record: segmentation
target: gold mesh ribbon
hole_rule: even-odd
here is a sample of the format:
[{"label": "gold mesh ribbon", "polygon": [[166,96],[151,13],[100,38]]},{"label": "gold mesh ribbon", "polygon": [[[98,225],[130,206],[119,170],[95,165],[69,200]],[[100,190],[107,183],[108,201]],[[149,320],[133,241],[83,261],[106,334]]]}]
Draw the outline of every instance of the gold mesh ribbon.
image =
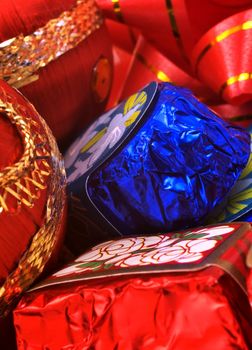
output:
[{"label": "gold mesh ribbon", "polygon": [[41,273],[52,254],[56,241],[63,215],[65,200],[65,172],[62,159],[54,139],[49,129],[41,118],[37,121],[33,120],[26,116],[27,112],[24,107],[20,106],[12,97],[0,90],[0,111],[2,115],[6,116],[17,129],[23,141],[23,154],[19,161],[12,166],[4,169],[0,174],[0,187],[1,211],[9,212],[15,202],[16,204],[14,209],[17,210],[22,206],[30,207],[36,204],[36,200],[39,196],[41,190],[47,190],[47,200],[44,208],[40,208],[45,212],[45,218],[43,226],[35,233],[29,247],[23,255],[17,267],[7,278],[4,283],[0,288],[0,317],[5,316],[19,297],[21,293],[29,287]]},{"label": "gold mesh ribbon", "polygon": [[65,11],[57,18],[50,20],[45,26],[38,29],[32,34],[25,36],[22,34],[16,37],[0,43],[0,78],[4,80],[14,87],[18,88],[28,84],[38,79],[39,75],[34,73],[76,46],[101,26],[103,20],[100,12],[94,0],[78,0],[75,7],[68,11]]}]

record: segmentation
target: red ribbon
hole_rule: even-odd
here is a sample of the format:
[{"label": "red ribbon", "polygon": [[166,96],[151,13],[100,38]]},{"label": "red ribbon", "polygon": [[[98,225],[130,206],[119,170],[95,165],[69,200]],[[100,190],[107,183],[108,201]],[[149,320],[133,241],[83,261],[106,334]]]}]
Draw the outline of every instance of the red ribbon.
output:
[{"label": "red ribbon", "polygon": [[[216,111],[222,113],[224,118],[240,123],[251,119],[252,81],[252,12],[250,8],[251,1],[245,0],[241,1],[209,0],[202,2],[195,0],[147,0],[143,1],[123,0],[97,0],[107,17],[137,28],[140,30],[145,39],[139,39],[133,54],[134,63],[131,62],[131,71],[128,76],[128,80],[124,87],[123,97],[132,89],[140,88],[142,84],[154,79],[160,80],[143,61],[139,63],[139,57],[144,56],[146,61],[151,61],[158,69],[166,72],[172,82],[191,88],[193,92]],[[147,74],[143,77],[143,65]],[[152,50],[148,45],[152,44]],[[235,105],[240,107],[231,107]]]}]

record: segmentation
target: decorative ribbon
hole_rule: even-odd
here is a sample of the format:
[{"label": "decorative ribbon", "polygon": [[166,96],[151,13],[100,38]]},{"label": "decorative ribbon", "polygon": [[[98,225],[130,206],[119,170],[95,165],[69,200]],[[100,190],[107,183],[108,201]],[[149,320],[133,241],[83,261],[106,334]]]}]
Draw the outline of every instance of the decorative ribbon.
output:
[{"label": "decorative ribbon", "polygon": [[232,28],[226,30],[219,34],[208,44],[207,44],[198,56],[195,66],[196,76],[198,72],[198,67],[200,62],[206,54],[211,48],[212,47],[217,44],[229,37],[231,36],[231,35],[243,30],[247,30],[252,29],[252,21],[247,21],[247,22],[237,25]]},{"label": "decorative ribbon", "polygon": [[246,10],[228,18],[217,24],[206,33],[202,37],[195,46],[191,55],[191,59],[195,72],[199,79],[207,85],[218,94],[223,99],[230,103],[239,104],[252,100],[251,86],[252,88],[252,52],[251,48],[252,30],[252,10]]},{"label": "decorative ribbon", "polygon": [[211,91],[187,74],[156,49],[141,35],[138,40],[133,53],[129,71],[124,86],[121,98],[121,100],[132,94],[150,81],[154,80],[162,82],[170,82],[178,85],[187,87],[194,91],[194,92],[203,102],[211,102],[217,98],[211,92]]},{"label": "decorative ribbon", "polygon": [[[153,50],[159,50],[159,56],[163,54],[163,63],[159,60],[153,61],[153,51],[148,49],[142,50],[136,45],[138,51],[134,53],[135,60],[128,75],[135,90],[141,88],[140,81],[147,82],[137,61],[146,67],[146,71],[152,72],[152,78],[158,81],[165,81],[167,76],[172,82],[192,89],[201,100],[208,103],[211,108],[224,111],[224,117],[236,122],[249,121],[251,112],[248,108],[243,108],[243,105],[252,100],[252,10],[248,1],[233,1],[231,6],[218,1],[206,0],[199,10],[195,5],[186,0],[158,0],[154,2],[150,0],[134,2],[133,7],[133,0],[124,0],[120,6],[120,12],[123,16],[125,24],[140,30],[147,41],[153,45]],[[105,16],[115,19],[115,9],[111,7],[111,0],[96,0],[105,12]],[[235,113],[231,111],[233,107],[227,108],[221,108],[227,103],[241,106],[241,110],[234,109]],[[127,96],[130,84],[126,81],[123,97]],[[171,64],[167,70],[167,60],[176,64],[172,67]],[[141,77],[136,75],[137,67],[141,72]],[[132,76],[131,72],[134,72],[134,82],[132,83]],[[190,61],[190,67],[186,64]],[[165,75],[158,73],[162,71]],[[139,85],[135,84],[137,79]],[[150,80],[151,75],[147,74]]]},{"label": "decorative ribbon", "polygon": [[120,22],[124,22],[123,16],[122,14],[119,0],[111,0],[113,4],[114,11],[119,21]]},{"label": "decorative ribbon", "polygon": [[68,11],[64,11],[60,16],[49,21],[45,26],[38,29],[32,34],[25,36],[22,34],[16,37],[0,43],[0,77],[11,85],[18,88],[28,84],[39,78],[38,70],[44,67],[48,64],[76,46],[100,27],[103,21],[101,14],[94,0],[78,0],[75,7]]},{"label": "decorative ribbon", "polygon": [[146,58],[139,53],[137,51],[136,56],[136,58],[142,63],[156,76],[159,81],[167,82],[171,82],[171,80],[164,71],[158,69],[152,64],[148,62]]}]

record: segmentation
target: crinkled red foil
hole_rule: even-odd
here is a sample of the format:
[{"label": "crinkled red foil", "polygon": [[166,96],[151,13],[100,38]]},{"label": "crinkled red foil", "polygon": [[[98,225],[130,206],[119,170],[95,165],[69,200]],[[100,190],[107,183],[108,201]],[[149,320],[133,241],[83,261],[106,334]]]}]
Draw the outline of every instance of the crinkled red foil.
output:
[{"label": "crinkled red foil", "polygon": [[93,349],[98,350],[106,349],[129,350],[138,349],[151,350],[155,349],[184,350],[212,350],[251,349],[249,342],[249,336],[252,330],[249,305],[245,296],[240,288],[230,277],[217,268],[209,268],[200,272],[173,274],[130,276],[78,282],[55,286],[27,293],[19,304],[14,313],[14,319],[19,350],[43,349],[52,350],[66,349],[77,350]]}]

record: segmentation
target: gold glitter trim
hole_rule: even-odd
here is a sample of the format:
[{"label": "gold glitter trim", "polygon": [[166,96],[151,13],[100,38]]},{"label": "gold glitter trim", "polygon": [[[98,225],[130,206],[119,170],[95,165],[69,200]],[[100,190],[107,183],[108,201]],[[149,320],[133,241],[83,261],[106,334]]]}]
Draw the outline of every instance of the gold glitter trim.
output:
[{"label": "gold glitter trim", "polygon": [[157,78],[158,79],[163,82],[171,82],[171,80],[166,74],[166,73],[158,69],[147,61],[144,56],[143,57],[140,53],[136,53],[135,56],[140,62],[144,65],[153,73],[154,73]]},{"label": "gold glitter trim", "polygon": [[45,26],[38,29],[32,34],[25,36],[22,34],[16,37],[0,43],[0,78],[4,80],[14,87],[19,88],[39,79],[39,75],[34,73],[76,46],[101,26],[103,20],[100,12],[94,0],[78,0],[75,7],[69,11],[65,11],[57,18],[50,20]]},{"label": "gold glitter trim", "polygon": [[245,72],[238,75],[230,77],[225,83],[223,83],[220,89],[219,94],[222,96],[224,92],[225,89],[229,86],[241,81],[245,81],[251,79],[252,79],[252,73],[249,73]]},{"label": "gold glitter trim", "polygon": [[195,65],[195,69],[196,75],[198,75],[198,71],[199,65],[201,61],[207,52],[216,44],[224,40],[230,36],[238,32],[243,30],[247,30],[252,29],[252,22],[251,20],[226,30],[218,35],[207,45],[204,48],[199,55],[196,61]]},{"label": "gold glitter trim", "polygon": [[[33,206],[34,200],[38,199],[40,190],[44,190],[46,187],[46,179],[50,174],[50,167],[48,160],[50,154],[46,147],[46,139],[41,135],[36,122],[29,120],[22,115],[17,113],[11,102],[0,100],[0,112],[7,116],[11,123],[15,125],[23,141],[24,152],[20,160],[16,163],[0,172],[0,213],[4,211],[11,212],[16,211],[22,204],[31,208]],[[16,207],[13,207],[13,198],[15,199]]]},{"label": "gold glitter trim", "polygon": [[[48,196],[45,208],[40,208],[46,212],[43,226],[36,232],[27,250],[23,255],[16,269],[9,275],[0,289],[0,317],[5,316],[9,312],[20,296],[35,280],[41,273],[50,258],[54,248],[63,217],[65,202],[65,173],[63,161],[51,132],[41,117],[38,123],[25,115],[25,109],[14,101],[12,97],[2,92],[3,96],[0,101],[1,111],[17,128],[22,138],[24,146],[24,151],[22,157],[18,162],[1,173],[1,186],[2,210],[9,211],[8,199],[7,195],[16,198],[17,206],[24,205],[29,207],[38,196],[38,191],[46,188]],[[44,179],[47,178],[47,185]],[[40,135],[44,132],[44,136]],[[8,191],[9,187],[12,191]]]},{"label": "gold glitter trim", "polygon": [[123,23],[124,21],[123,15],[122,14],[119,0],[111,0],[111,1],[113,5],[114,12],[118,20],[118,21]]}]

